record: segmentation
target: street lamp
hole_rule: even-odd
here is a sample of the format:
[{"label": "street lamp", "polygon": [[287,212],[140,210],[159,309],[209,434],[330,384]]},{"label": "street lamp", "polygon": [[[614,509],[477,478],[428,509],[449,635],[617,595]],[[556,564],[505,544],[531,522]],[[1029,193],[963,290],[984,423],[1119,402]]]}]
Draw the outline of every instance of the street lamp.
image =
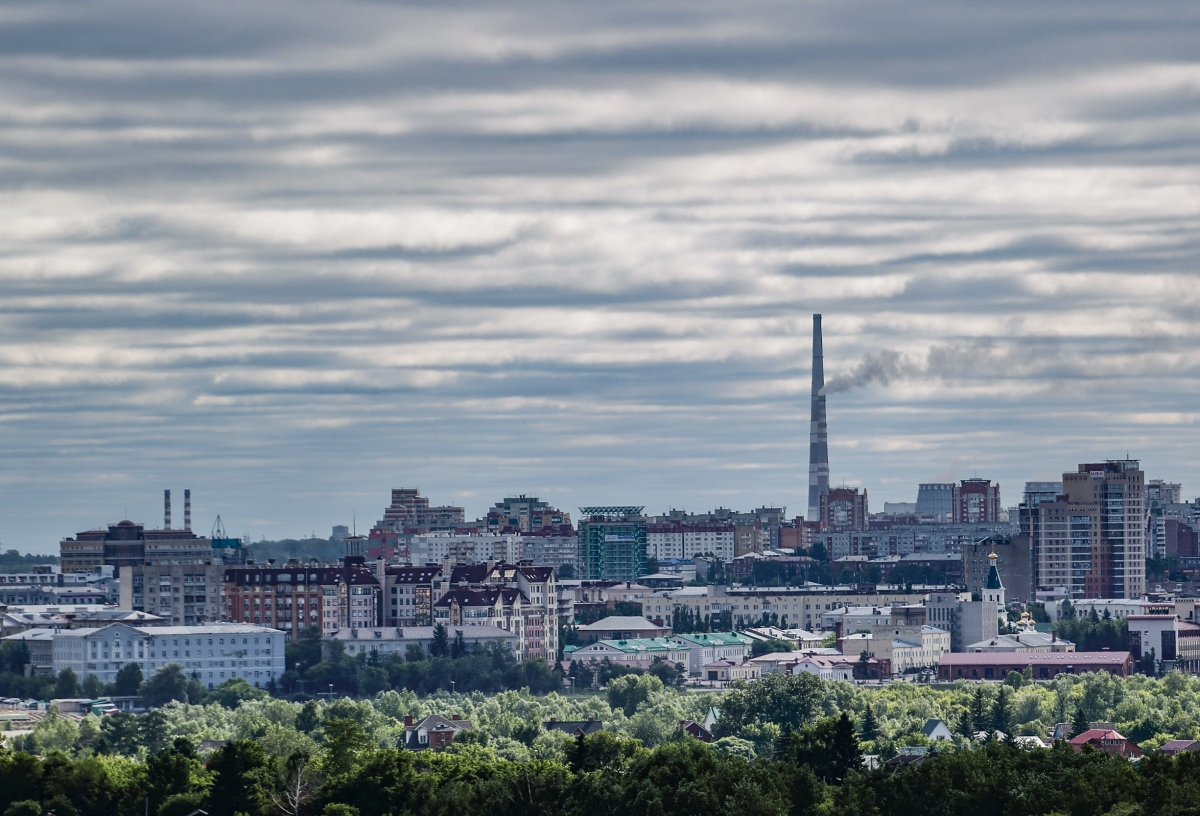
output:
[{"label": "street lamp", "polygon": [[450,682],[452,687],[452,694],[456,693],[455,692],[456,681],[455,680],[451,680]]}]

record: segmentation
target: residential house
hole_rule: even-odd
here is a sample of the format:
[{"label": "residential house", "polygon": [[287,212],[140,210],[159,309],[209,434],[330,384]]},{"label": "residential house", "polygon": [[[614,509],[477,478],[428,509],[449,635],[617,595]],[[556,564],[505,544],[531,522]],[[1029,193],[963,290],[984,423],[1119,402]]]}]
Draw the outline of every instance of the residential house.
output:
[{"label": "residential house", "polygon": [[473,727],[471,722],[463,719],[456,713],[449,720],[439,715],[430,715],[415,723],[411,715],[404,716],[404,748],[413,751],[421,751],[426,750],[441,751],[452,743],[458,734]]},{"label": "residential house", "polygon": [[553,569],[522,563],[487,562],[482,564],[452,566],[447,563],[433,585],[434,594],[439,598],[434,605],[434,622],[450,627],[494,625],[518,635],[516,647],[519,660],[542,658],[552,662],[558,654],[557,592]]},{"label": "residential house", "polygon": [[1084,745],[1090,745],[1097,750],[1107,753],[1113,756],[1123,757],[1131,759],[1141,757],[1142,752],[1139,746],[1114,730],[1106,729],[1090,729],[1070,739],[1069,743],[1076,753],[1081,752]]},{"label": "residential house", "polygon": [[433,626],[433,603],[438,599],[434,594],[434,582],[442,574],[442,567],[437,565],[410,566],[406,565],[384,565],[381,576],[377,565],[376,574],[381,581],[383,601],[382,610],[383,625],[392,627]]},{"label": "residential house", "polygon": [[711,743],[713,740],[713,734],[702,725],[692,720],[680,720],[679,723],[680,728],[691,736],[706,743]]},{"label": "residential house", "polygon": [[1178,739],[1167,742],[1158,749],[1165,755],[1170,756],[1183,752],[1191,752],[1200,750],[1200,741],[1185,739]]},{"label": "residential house", "polygon": [[346,628],[371,628],[379,626],[380,584],[375,574],[367,567],[363,556],[345,556],[339,566],[293,560],[281,566],[270,560],[266,565],[248,565],[224,568],[224,601],[226,618],[231,621],[277,628],[287,633],[293,641],[298,639],[301,631],[315,625],[324,637]]},{"label": "residential house", "polygon": [[928,720],[922,729],[922,734],[931,741],[938,740],[942,740],[953,741],[954,737],[953,733],[943,720],[934,718]]},{"label": "residential house", "polygon": [[[777,673],[791,674],[794,665],[805,656],[805,653],[794,651],[787,652],[776,652],[749,658],[750,662],[759,666],[761,675]],[[832,653],[836,653],[836,650],[828,650]]]}]

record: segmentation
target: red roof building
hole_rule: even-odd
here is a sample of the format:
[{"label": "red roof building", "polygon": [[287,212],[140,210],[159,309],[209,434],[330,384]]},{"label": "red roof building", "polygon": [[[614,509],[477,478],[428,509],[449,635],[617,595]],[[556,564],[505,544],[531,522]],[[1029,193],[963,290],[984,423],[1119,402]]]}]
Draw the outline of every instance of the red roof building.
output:
[{"label": "red roof building", "polygon": [[1061,673],[1076,674],[1104,671],[1123,677],[1129,676],[1135,670],[1131,652],[1100,651],[1096,652],[1000,653],[975,652],[965,653],[943,653],[938,668],[938,678],[943,681],[966,680],[1003,680],[1011,671],[1022,672],[1031,666],[1034,679],[1051,679]]},{"label": "red roof building", "polygon": [[1080,753],[1085,745],[1090,745],[1097,750],[1116,756],[1132,759],[1142,757],[1142,752],[1139,746],[1114,730],[1104,729],[1090,729],[1068,740],[1070,744],[1076,753]]}]

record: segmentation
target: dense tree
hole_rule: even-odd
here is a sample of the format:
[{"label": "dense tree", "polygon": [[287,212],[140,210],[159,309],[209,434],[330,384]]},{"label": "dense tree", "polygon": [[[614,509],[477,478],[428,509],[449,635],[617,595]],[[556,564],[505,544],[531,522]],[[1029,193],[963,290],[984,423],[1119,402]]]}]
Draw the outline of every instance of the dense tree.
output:
[{"label": "dense tree", "polygon": [[716,726],[716,736],[734,736],[745,726],[771,723],[781,728],[790,726],[795,730],[811,720],[824,696],[824,688],[821,680],[813,674],[803,673],[792,675],[773,673],[754,683],[737,682],[720,703],[722,715]]},{"label": "dense tree", "polygon": [[25,666],[31,662],[28,646],[23,640],[7,640],[0,643],[0,671],[16,674],[24,674]]},{"label": "dense tree", "polygon": [[639,705],[649,700],[651,694],[663,690],[663,684],[660,679],[652,675],[628,675],[610,681],[607,685],[607,697],[610,706],[615,709],[622,709],[627,717],[635,713]]},{"label": "dense tree", "polygon": [[648,670],[648,674],[655,676],[666,686],[683,686],[687,678],[687,671],[682,663],[674,663],[666,660],[656,659]]},{"label": "dense tree", "polygon": [[264,785],[268,771],[268,759],[261,745],[252,741],[240,740],[227,743],[208,760],[207,769],[213,778],[211,787],[208,793],[206,809],[211,816],[235,816],[240,813],[248,814],[260,812],[267,804]]},{"label": "dense tree", "polygon": [[301,674],[309,668],[320,662],[322,658],[322,632],[318,626],[312,625],[301,630],[296,640],[285,645],[285,669],[294,670]]},{"label": "dense tree", "polygon": [[1077,707],[1074,714],[1071,725],[1071,736],[1073,737],[1083,733],[1090,729],[1090,723],[1088,718],[1082,707]]},{"label": "dense tree", "polygon": [[1001,732],[1006,735],[1012,735],[1014,727],[1012,705],[1012,689],[1006,685],[1002,685],[993,701],[989,721],[989,730]]},{"label": "dense tree", "polygon": [[116,674],[113,686],[113,694],[120,696],[136,696],[144,679],[140,665],[135,662],[130,662],[121,667]]},{"label": "dense tree", "polygon": [[80,686],[77,676],[71,668],[65,668],[58,674],[54,689],[54,696],[61,699],[66,698],[77,698],[80,693]]},{"label": "dense tree", "polygon": [[188,701],[188,679],[179,663],[169,663],[160,669],[141,685],[140,693],[146,705],[152,707],[158,707],[164,705],[173,700],[184,702]]},{"label": "dense tree", "polygon": [[1057,637],[1074,642],[1078,651],[1099,651],[1106,648],[1112,651],[1130,651],[1128,623],[1125,619],[1115,620],[1102,620],[1098,616],[1062,618],[1054,623],[1053,629]]},{"label": "dense tree", "polygon": [[263,690],[254,687],[245,678],[232,678],[222,683],[214,690],[208,694],[207,698],[230,709],[235,709],[243,702],[247,700],[254,700],[265,699],[267,695]]},{"label": "dense tree", "polygon": [[[198,707],[173,702],[137,718],[122,713],[75,723],[75,739],[57,724],[68,719],[48,714],[26,745],[0,749],[0,814],[30,816],[51,810],[62,816],[183,816],[202,808],[214,816],[510,816],[604,816],[615,812],[691,816],[714,813],[742,816],[946,816],[963,813],[991,816],[1189,816],[1200,799],[1200,757],[1185,752],[1171,759],[1150,750],[1138,765],[1095,751],[1023,750],[1009,744],[959,740],[917,762],[870,773],[861,767],[854,718],[863,737],[874,736],[872,752],[890,756],[896,744],[923,744],[919,729],[929,715],[953,719],[981,708],[980,731],[1006,706],[1019,729],[1041,732],[1067,709],[1114,721],[1127,736],[1136,727],[1149,748],[1197,726],[1193,713],[1200,709],[1200,680],[1173,673],[1163,679],[1065,675],[1049,683],[1023,683],[1020,688],[962,683],[940,689],[901,683],[882,688],[787,678],[739,685],[722,696],[663,688],[651,674],[615,678],[614,710],[602,696],[540,697],[518,692],[419,698],[411,692],[386,691],[369,700],[294,703],[246,698],[232,711],[214,701]],[[477,728],[444,752],[397,750],[402,716],[461,711]],[[710,746],[685,736],[677,720],[699,717],[713,705],[719,707],[729,734]],[[548,716],[574,720],[595,715],[607,730],[578,740],[541,729]],[[214,737],[228,741],[203,763],[192,746]],[[22,746],[41,751],[41,759],[21,751]]]},{"label": "dense tree", "polygon": [[862,755],[853,723],[843,711],[839,717],[823,718],[816,723],[798,730],[789,727],[775,751],[776,759],[810,768],[817,777],[828,783],[840,784],[848,772],[861,766]]},{"label": "dense tree", "polygon": [[879,730],[878,723],[872,707],[868,704],[860,723],[860,738],[865,742],[873,741],[878,738]]},{"label": "dense tree", "polygon": [[966,732],[968,736],[980,730],[987,730],[991,720],[988,715],[988,696],[983,685],[977,685],[973,692],[967,712],[966,724]]},{"label": "dense tree", "polygon": [[449,653],[449,639],[446,627],[440,621],[434,627],[429,649],[429,654],[434,657],[446,657]]},{"label": "dense tree", "polygon": [[767,640],[756,640],[751,646],[751,656],[755,657],[767,654],[779,652],[787,652],[794,651],[796,647],[792,642],[784,640],[769,639]]},{"label": "dense tree", "polygon": [[[81,690],[84,696],[93,699],[103,696],[106,690],[105,684],[101,681],[97,675],[92,674],[88,674],[84,679],[81,685]],[[135,688],[132,694],[136,695],[139,690]]]}]

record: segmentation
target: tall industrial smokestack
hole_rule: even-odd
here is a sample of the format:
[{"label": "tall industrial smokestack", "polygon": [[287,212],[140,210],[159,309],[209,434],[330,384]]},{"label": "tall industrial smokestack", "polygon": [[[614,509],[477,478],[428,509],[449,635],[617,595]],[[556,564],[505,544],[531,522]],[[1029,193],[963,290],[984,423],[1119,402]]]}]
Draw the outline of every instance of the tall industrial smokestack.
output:
[{"label": "tall industrial smokestack", "polygon": [[184,530],[190,532],[192,528],[191,499],[191,494],[190,489],[185,489],[184,498]]},{"label": "tall industrial smokestack", "polygon": [[818,521],[820,514],[820,497],[829,492],[829,474],[828,439],[826,413],[826,398],[822,392],[824,386],[823,369],[823,354],[821,320],[821,314],[813,314],[813,351],[811,405],[808,521]]},{"label": "tall industrial smokestack", "polygon": [[170,530],[172,525],[171,510],[171,491],[168,489],[164,489],[164,525],[163,529]]}]

